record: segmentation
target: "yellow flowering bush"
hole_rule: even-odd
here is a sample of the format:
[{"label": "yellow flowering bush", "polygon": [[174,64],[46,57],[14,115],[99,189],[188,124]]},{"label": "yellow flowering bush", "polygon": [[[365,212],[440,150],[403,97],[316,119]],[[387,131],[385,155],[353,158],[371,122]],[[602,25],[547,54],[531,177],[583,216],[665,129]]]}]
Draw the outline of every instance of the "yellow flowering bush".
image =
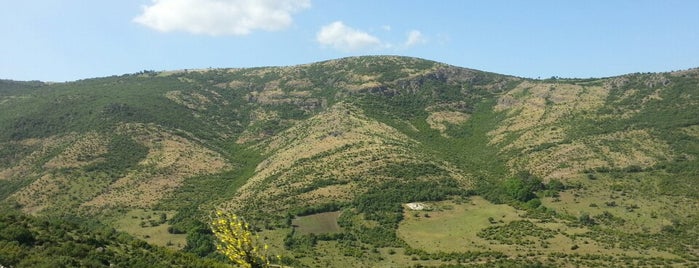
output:
[{"label": "yellow flowering bush", "polygon": [[269,245],[259,243],[259,237],[253,233],[249,224],[242,218],[230,213],[226,213],[218,211],[211,223],[211,228],[213,232],[218,239],[217,250],[242,267],[249,268],[270,267],[270,261],[266,254]]}]

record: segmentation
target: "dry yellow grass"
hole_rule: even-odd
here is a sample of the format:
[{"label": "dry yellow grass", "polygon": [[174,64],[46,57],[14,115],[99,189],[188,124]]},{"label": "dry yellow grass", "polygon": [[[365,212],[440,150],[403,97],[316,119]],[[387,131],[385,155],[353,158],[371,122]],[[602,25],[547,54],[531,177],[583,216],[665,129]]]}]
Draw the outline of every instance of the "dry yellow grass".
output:
[{"label": "dry yellow grass", "polygon": [[303,89],[310,88],[314,85],[310,79],[304,78],[305,79],[300,79],[290,80],[285,82],[285,86],[288,87],[296,89]]},{"label": "dry yellow grass", "polygon": [[[280,178],[271,185],[264,185],[264,180],[275,175],[284,175],[293,173],[292,168],[297,169],[301,166],[309,165],[297,165],[298,160],[311,157],[326,152],[330,152],[343,146],[355,144],[365,141],[375,141],[374,148],[381,147],[383,143],[380,138],[369,134],[374,133],[389,137],[397,135],[396,140],[408,140],[408,138],[391,129],[387,126],[374,122],[370,122],[364,117],[358,114],[355,108],[344,104],[334,106],[331,110],[310,119],[301,125],[296,126],[270,139],[257,148],[270,156],[257,167],[255,175],[240,190],[241,194],[234,202],[258,196],[278,195],[282,192],[279,187],[303,180],[306,178],[293,178],[285,176]],[[339,174],[344,169],[326,168],[326,169]],[[340,159],[326,159],[322,162],[327,163]],[[331,154],[327,158],[339,156]],[[367,155],[370,153],[363,150]]]},{"label": "dry yellow grass", "polygon": [[39,139],[34,138],[30,139],[27,139],[17,142],[25,146],[35,147],[36,149],[26,156],[18,161],[8,168],[0,169],[0,180],[23,179],[30,177],[38,177],[43,174],[32,168],[34,166],[40,164],[39,161],[46,157],[55,150],[59,149],[76,140],[78,136],[74,134],[69,134],[62,136],[56,136]]},{"label": "dry yellow grass", "polygon": [[44,168],[50,169],[61,168],[70,168],[81,167],[103,160],[98,156],[105,154],[107,151],[107,145],[108,139],[101,135],[95,132],[88,132],[73,143],[61,153],[44,164]]},{"label": "dry yellow grass", "polygon": [[236,89],[244,87],[250,84],[247,82],[237,80],[233,80],[225,84],[223,84],[219,87],[227,88],[225,87],[229,88]]},{"label": "dry yellow grass", "polygon": [[22,210],[27,213],[34,214],[38,213],[50,205],[49,202],[50,198],[61,191],[60,190],[58,185],[66,179],[62,177],[56,177],[50,174],[45,174],[26,187],[15,193],[10,197],[12,198],[22,205]]},{"label": "dry yellow grass", "polygon": [[429,125],[431,129],[439,130],[443,135],[447,128],[447,124],[455,125],[459,125],[465,123],[469,119],[470,115],[461,112],[455,111],[442,111],[438,112],[431,112],[426,120]]},{"label": "dry yellow grass", "polygon": [[[622,168],[634,165],[647,168],[658,162],[672,157],[670,147],[663,141],[653,136],[645,130],[636,130],[592,136],[567,141],[571,127],[565,123],[565,118],[586,118],[605,103],[611,87],[615,85],[613,81],[604,86],[592,86],[588,87],[579,85],[524,82],[511,91],[499,98],[495,111],[507,113],[507,117],[499,127],[489,133],[491,139],[490,143],[501,147],[503,151],[512,152],[528,156],[512,158],[508,163],[511,168],[527,170],[546,179],[557,178],[571,178],[585,169],[592,169],[598,167],[613,167]],[[629,110],[620,115],[603,115],[602,118],[615,119],[630,117],[638,111]],[[629,89],[621,99],[628,98],[639,92]],[[656,98],[653,94],[648,98]],[[625,83],[621,80],[615,83]]]},{"label": "dry yellow grass", "polygon": [[148,147],[149,151],[145,159],[138,164],[140,168],[132,171],[109,186],[105,192],[82,205],[85,208],[98,208],[108,206],[121,206],[141,208],[147,208],[153,205],[166,195],[176,189],[187,177],[218,172],[229,167],[226,161],[219,154],[185,138],[172,134],[166,130],[151,124],[133,124],[123,124],[118,131],[137,137],[137,141]]},{"label": "dry yellow grass", "polygon": [[[186,178],[201,174],[214,173],[230,167],[223,157],[197,143],[176,135],[156,125],[133,124],[125,124],[120,126],[117,132],[131,136],[149,149],[147,156],[137,167],[110,185],[108,180],[87,177],[82,173],[71,173],[55,172],[61,169],[82,167],[102,160],[99,156],[107,152],[108,138],[94,132],[89,132],[83,135],[71,134],[64,136],[22,141],[28,145],[37,146],[36,150],[13,166],[0,171],[0,179],[16,179],[37,178],[32,183],[12,194],[10,198],[20,204],[25,212],[34,213],[53,207],[76,203],[82,209],[99,208],[109,206],[121,206],[145,208],[155,204],[163,197],[178,187]],[[42,165],[42,169],[32,168],[52,154],[56,154]],[[59,197],[68,199],[57,203]]]},{"label": "dry yellow grass", "polygon": [[195,110],[207,110],[207,105],[212,101],[205,96],[199,93],[195,92],[183,92],[178,90],[176,91],[170,91],[165,94],[165,97],[176,103],[184,106],[190,109]]},{"label": "dry yellow grass", "polygon": [[522,148],[563,140],[564,134],[557,124],[554,130],[551,126],[563,118],[575,115],[582,116],[585,112],[594,110],[603,105],[608,93],[608,89],[601,87],[585,87],[576,85],[523,82],[514,89],[499,98],[497,104],[494,108],[497,112],[503,111],[507,113],[508,117],[498,128],[490,132],[491,143],[499,144],[505,140],[507,135],[513,132],[524,131],[512,144],[507,145],[506,149],[513,149]]},{"label": "dry yellow grass", "polygon": [[687,127],[680,129],[688,135],[693,136],[691,137],[699,138],[699,125],[695,125]]},{"label": "dry yellow grass", "polygon": [[[296,125],[268,139],[254,147],[268,157],[257,166],[255,175],[239,190],[239,195],[224,206],[237,210],[252,203],[264,210],[278,210],[298,205],[306,205],[331,201],[348,200],[365,189],[368,183],[385,179],[379,175],[368,175],[373,170],[379,169],[389,163],[417,163],[426,161],[410,149],[418,143],[398,131],[386,125],[366,117],[359,108],[344,103],[339,103],[328,110]],[[318,181],[331,179],[337,183],[302,192],[292,198],[287,195],[291,192],[298,191]],[[433,163],[453,173],[453,177],[464,185],[470,185],[470,180],[465,177],[454,167],[441,163]]]},{"label": "dry yellow grass", "polygon": [[[260,123],[266,121],[279,119],[279,114],[275,111],[269,111],[259,108],[251,112],[250,117],[250,121],[249,126],[252,126]],[[241,144],[262,140],[268,136],[267,134],[261,131],[253,129],[252,127],[247,127],[243,132],[236,141],[236,143]]]},{"label": "dry yellow grass", "polygon": [[[79,136],[75,134],[69,134],[62,136],[54,136],[46,138],[36,139],[28,139],[19,141],[22,145],[34,147],[33,151],[13,165],[7,168],[0,170],[0,180],[26,180],[35,179],[32,183],[9,196],[7,200],[12,200],[23,206],[24,211],[30,213],[36,213],[48,207],[53,196],[60,191],[59,187],[65,184],[67,179],[63,177],[51,174],[57,167],[52,167],[51,164],[41,169],[34,168],[40,166],[43,161],[57,150],[61,151],[73,148],[69,145],[81,140]],[[53,163],[68,163],[70,162],[55,161]],[[51,163],[51,159],[43,164]]]},{"label": "dry yellow grass", "polygon": [[570,178],[585,170],[600,167],[614,167],[621,168],[634,165],[645,168],[653,165],[662,160],[667,160],[672,157],[671,150],[665,142],[652,136],[645,130],[634,130],[626,132],[617,132],[609,134],[592,136],[566,144],[562,144],[542,150],[528,153],[526,158],[514,158],[507,162],[510,166],[527,169],[538,175],[548,179],[553,178]]}]

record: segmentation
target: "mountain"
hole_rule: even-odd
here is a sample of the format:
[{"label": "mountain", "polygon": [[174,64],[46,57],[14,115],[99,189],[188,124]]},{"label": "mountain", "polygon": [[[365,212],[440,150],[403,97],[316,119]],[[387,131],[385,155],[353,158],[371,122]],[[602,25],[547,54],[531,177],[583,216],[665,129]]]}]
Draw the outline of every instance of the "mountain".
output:
[{"label": "mountain", "polygon": [[222,259],[214,251],[207,224],[214,210],[228,210],[244,217],[260,231],[260,236],[293,267],[462,266],[691,266],[699,263],[699,159],[699,69],[662,73],[639,73],[607,78],[535,80],[473,70],[415,58],[367,55],[288,67],[185,70],[164,72],[144,71],[133,74],[60,83],[0,81],[0,198],[7,209],[33,215],[29,217],[92,219],[156,246],[189,252],[209,260]]}]

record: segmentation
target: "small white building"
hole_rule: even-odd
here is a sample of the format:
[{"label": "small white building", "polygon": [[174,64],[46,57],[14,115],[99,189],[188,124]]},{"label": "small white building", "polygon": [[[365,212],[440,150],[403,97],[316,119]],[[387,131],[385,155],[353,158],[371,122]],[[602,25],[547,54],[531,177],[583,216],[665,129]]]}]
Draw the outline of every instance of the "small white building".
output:
[{"label": "small white building", "polygon": [[407,203],[406,206],[410,209],[412,210],[419,211],[427,209],[427,205],[423,203],[418,202],[415,202],[411,203]]}]

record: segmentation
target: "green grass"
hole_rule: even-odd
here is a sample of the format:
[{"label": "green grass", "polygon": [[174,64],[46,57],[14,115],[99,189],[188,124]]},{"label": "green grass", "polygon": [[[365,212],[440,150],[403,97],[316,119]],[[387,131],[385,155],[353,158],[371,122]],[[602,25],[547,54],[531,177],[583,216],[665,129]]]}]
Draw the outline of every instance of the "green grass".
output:
[{"label": "green grass", "polygon": [[296,229],[299,234],[318,234],[337,233],[342,231],[342,230],[337,221],[339,217],[341,212],[337,211],[338,212],[327,212],[304,216],[298,217],[292,220],[292,224]]},{"label": "green grass", "polygon": [[492,218],[497,224],[507,223],[521,219],[519,215],[525,213],[503,204],[493,204],[479,197],[475,196],[464,204],[454,204],[448,201],[444,204],[452,208],[447,210],[426,212],[417,212],[406,210],[404,221],[399,224],[398,235],[412,247],[430,252],[449,252],[473,250],[486,250],[489,244],[478,236],[479,231],[493,225],[488,218]]},{"label": "green grass", "polygon": [[[451,253],[460,254],[466,252],[499,252],[518,260],[535,260],[546,261],[551,256],[562,254],[574,256],[568,261],[580,261],[580,254],[596,260],[602,256],[625,256],[639,260],[648,260],[654,258],[669,261],[681,259],[671,248],[622,246],[619,240],[608,240],[616,236],[609,232],[608,236],[588,235],[599,233],[599,229],[577,226],[575,221],[553,219],[545,221],[529,219],[527,213],[502,204],[493,204],[477,196],[462,204],[455,204],[450,201],[433,204],[432,206],[448,208],[425,212],[406,211],[404,220],[398,228],[398,234],[411,248],[423,252],[422,256],[440,256]],[[615,263],[619,261],[612,258],[599,263]],[[634,241],[645,241],[638,238],[633,238]]]},{"label": "green grass", "polygon": [[[593,218],[607,212],[624,221],[617,223],[601,220],[600,224],[608,228],[618,229],[633,233],[658,233],[663,226],[670,225],[673,219],[685,219],[697,216],[697,212],[689,208],[693,202],[695,205],[697,201],[690,201],[680,197],[657,194],[658,190],[654,185],[659,183],[659,179],[650,177],[643,173],[639,173],[627,178],[614,178],[609,175],[598,174],[595,182],[582,178],[577,181],[582,187],[562,192],[558,198],[542,198],[543,205],[555,210],[561,214],[577,217],[586,212]],[[676,204],[687,204],[680,206]]]},{"label": "green grass", "polygon": [[[137,238],[142,239],[151,244],[166,247],[173,249],[182,249],[186,244],[186,234],[173,234],[168,232],[169,225],[166,221],[175,214],[173,211],[162,211],[152,210],[134,209],[120,216],[120,218],[114,220],[114,225],[117,230],[125,232]],[[162,215],[165,215],[165,222],[163,222]]]},{"label": "green grass", "polygon": [[[335,240],[329,241],[319,240],[314,247],[301,250],[290,250],[282,248],[283,240],[292,229],[284,228],[283,229],[265,230],[259,233],[262,242],[270,245],[269,252],[270,255],[280,254],[286,258],[290,258],[294,260],[295,264],[291,264],[292,267],[335,267],[339,268],[370,267],[409,267],[418,264],[431,266],[445,263],[437,260],[413,260],[413,256],[405,255],[405,249],[401,248],[375,248],[370,245],[361,243],[354,241],[339,241]],[[359,254],[360,258],[352,254]]]}]

